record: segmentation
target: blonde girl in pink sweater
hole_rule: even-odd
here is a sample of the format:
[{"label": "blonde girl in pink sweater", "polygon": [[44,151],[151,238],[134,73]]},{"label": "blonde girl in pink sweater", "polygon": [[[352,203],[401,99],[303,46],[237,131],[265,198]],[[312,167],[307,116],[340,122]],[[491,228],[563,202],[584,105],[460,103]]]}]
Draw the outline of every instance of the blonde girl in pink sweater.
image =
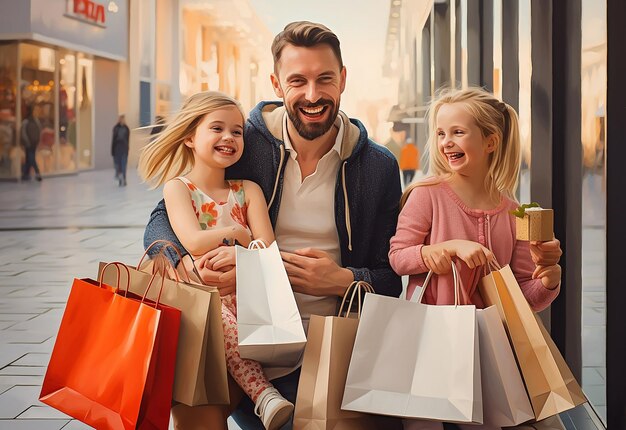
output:
[{"label": "blonde girl in pink sweater", "polygon": [[[454,291],[450,265],[455,264],[460,277],[462,302],[483,309],[485,305],[476,288],[488,262],[495,259],[500,265],[509,264],[526,298],[533,309],[538,311],[547,307],[559,294],[561,271],[558,261],[562,253],[558,239],[541,243],[516,241],[514,216],[508,212],[518,206],[514,196],[517,187],[520,167],[520,142],[518,120],[515,110],[482,89],[471,88],[466,90],[445,90],[432,103],[428,111],[429,135],[427,149],[429,160],[429,179],[410,185],[402,196],[401,209],[396,234],[391,239],[389,257],[392,268],[400,275],[409,275],[407,297],[411,297],[417,285],[422,285],[427,273],[431,270],[439,276],[433,278],[424,296],[424,304],[454,304]],[[405,429],[443,429],[442,423],[412,420],[405,423]],[[486,426],[459,426],[475,429],[494,429]]]}]

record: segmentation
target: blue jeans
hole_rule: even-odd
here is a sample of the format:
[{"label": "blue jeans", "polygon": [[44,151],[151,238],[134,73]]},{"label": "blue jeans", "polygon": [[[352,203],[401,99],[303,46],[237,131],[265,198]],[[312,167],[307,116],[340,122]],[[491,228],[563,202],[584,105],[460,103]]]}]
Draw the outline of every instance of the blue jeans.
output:
[{"label": "blue jeans", "polygon": [[116,174],[116,177],[121,180],[126,181],[126,172],[127,168],[128,152],[118,152],[113,155]]},{"label": "blue jeans", "polygon": [[[254,404],[249,397],[245,396],[231,416],[240,427],[245,430],[265,430],[261,421],[254,412]],[[273,380],[271,382],[284,398],[295,404],[298,384],[300,375],[300,367],[290,374]],[[292,419],[279,430],[292,430],[293,419]]]}]

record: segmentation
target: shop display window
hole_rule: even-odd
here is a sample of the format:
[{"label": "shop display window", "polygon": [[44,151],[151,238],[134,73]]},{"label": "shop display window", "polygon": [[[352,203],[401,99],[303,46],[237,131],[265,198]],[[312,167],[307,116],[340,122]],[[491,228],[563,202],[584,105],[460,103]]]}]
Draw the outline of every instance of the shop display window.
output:
[{"label": "shop display window", "polygon": [[10,178],[17,179],[21,177],[21,168],[25,156],[24,151],[18,142],[16,134],[17,110],[17,44],[0,44],[0,178]]}]

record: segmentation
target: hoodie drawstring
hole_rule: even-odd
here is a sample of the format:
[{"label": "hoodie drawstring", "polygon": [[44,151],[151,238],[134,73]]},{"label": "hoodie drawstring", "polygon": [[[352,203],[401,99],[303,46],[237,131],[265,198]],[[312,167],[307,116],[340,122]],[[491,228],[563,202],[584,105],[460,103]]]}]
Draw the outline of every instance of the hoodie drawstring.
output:
[{"label": "hoodie drawstring", "polygon": [[348,196],[346,184],[345,171],[347,161],[344,161],[342,167],[342,185],[344,197],[345,220],[348,238],[348,249],[352,252],[351,232],[350,213],[348,200]]},{"label": "hoodie drawstring", "polygon": [[272,206],[274,199],[276,195],[278,185],[282,167],[285,155],[285,150],[283,145],[280,145],[280,159],[279,164],[272,195],[268,205],[268,210]]}]

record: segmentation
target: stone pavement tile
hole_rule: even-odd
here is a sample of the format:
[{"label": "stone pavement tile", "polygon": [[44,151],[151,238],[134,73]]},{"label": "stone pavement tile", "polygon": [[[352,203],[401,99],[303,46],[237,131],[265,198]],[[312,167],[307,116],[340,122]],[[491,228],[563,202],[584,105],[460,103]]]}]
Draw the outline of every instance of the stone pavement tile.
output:
[{"label": "stone pavement tile", "polygon": [[46,367],[42,366],[28,366],[10,365],[0,369],[0,375],[15,376],[43,376],[46,371]]},{"label": "stone pavement tile", "polygon": [[63,309],[55,308],[48,311],[37,316],[36,317],[24,322],[20,322],[11,327],[11,330],[36,330],[42,327],[47,327],[56,332],[60,324],[63,314]]},{"label": "stone pavement tile", "polygon": [[63,427],[63,430],[93,430],[93,428],[81,422],[76,420],[73,420]]},{"label": "stone pavement tile", "polygon": [[49,339],[54,335],[49,332],[36,331],[26,332],[15,332],[8,330],[0,331],[0,344],[40,344]]},{"label": "stone pavement tile", "polygon": [[34,404],[39,403],[37,399],[38,399],[40,391],[40,387],[36,386],[15,386],[0,395],[0,418],[6,419],[11,418],[15,418],[27,409]]},{"label": "stone pavement tile", "polygon": [[0,419],[0,429],[13,430],[59,430],[63,428],[66,428],[67,420],[62,420],[58,419],[54,420],[26,419],[11,420],[11,421]]},{"label": "stone pavement tile", "polygon": [[583,367],[582,372],[582,381],[583,385],[600,385],[606,382],[599,372],[597,367]]},{"label": "stone pavement tile", "polygon": [[50,354],[40,353],[27,353],[20,358],[11,363],[12,365],[19,366],[42,366],[46,367],[48,364],[50,358]]},{"label": "stone pavement tile", "polygon": [[32,405],[18,416],[17,419],[52,419],[69,420],[73,418],[53,408],[46,405]]},{"label": "stone pavement tile", "polygon": [[582,341],[583,346],[582,351],[582,360],[584,365],[588,367],[604,367],[606,359],[606,352],[605,337],[606,331],[605,327],[597,326],[583,326]]},{"label": "stone pavement tile", "polygon": [[[4,375],[0,375],[0,385],[28,386],[37,386],[40,388],[43,382],[43,376],[26,376]],[[0,397],[0,404],[2,403],[2,399]]]},{"label": "stone pavement tile", "polygon": [[585,394],[591,403],[595,406],[606,406],[606,387],[604,384],[598,385],[588,385],[586,384],[583,389]]},{"label": "stone pavement tile", "polygon": [[2,311],[1,313],[0,311],[0,321],[15,322],[22,321],[26,321],[37,316],[38,315],[40,314],[35,313],[11,313]]}]

